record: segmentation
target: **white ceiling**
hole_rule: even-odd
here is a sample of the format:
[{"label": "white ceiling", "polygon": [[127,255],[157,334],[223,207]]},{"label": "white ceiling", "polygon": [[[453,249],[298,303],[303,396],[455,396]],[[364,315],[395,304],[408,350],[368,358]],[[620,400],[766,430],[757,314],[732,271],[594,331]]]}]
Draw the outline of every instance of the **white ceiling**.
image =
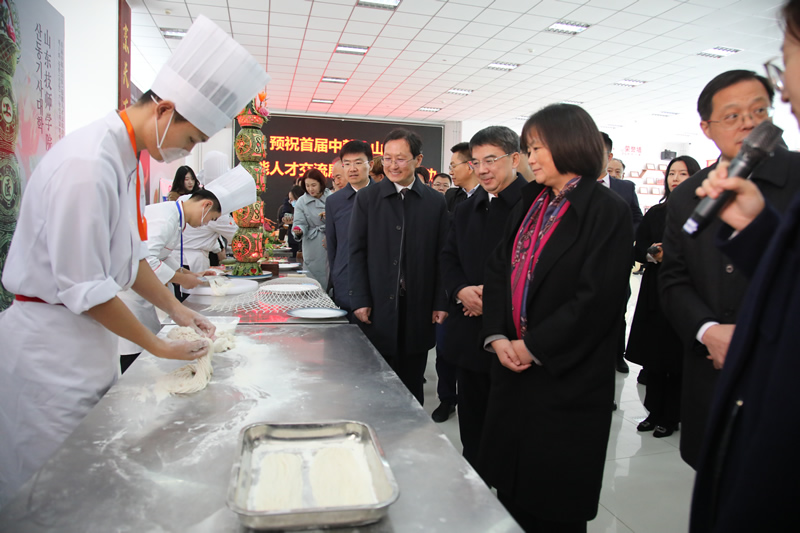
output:
[{"label": "white ceiling", "polygon": [[[779,54],[782,34],[776,22],[781,0],[403,0],[395,11],[356,6],[356,0],[127,0],[132,9],[132,81],[145,90],[179,41],[162,38],[159,27],[188,28],[194,17],[204,13],[248,49],[273,77],[267,89],[271,111],[426,121],[472,121],[519,126],[523,122],[515,117],[529,114],[547,104],[567,100],[581,102],[602,129],[614,130],[645,119],[671,132],[697,132],[696,98],[704,85],[717,73],[739,67],[763,72],[762,63]],[[577,36],[569,36],[544,31],[557,19],[586,23],[592,27]],[[739,54],[720,59],[701,57],[697,53],[716,46],[743,49]],[[365,57],[333,53],[336,43],[370,46]],[[514,71],[502,72],[485,68],[494,61],[520,64]],[[638,79],[647,83],[631,89],[614,84],[622,79]],[[345,85],[321,82],[322,75],[349,78]],[[451,87],[475,91],[465,97],[446,93]],[[333,105],[312,103],[312,98],[333,99]],[[442,108],[436,113],[418,111],[422,106]],[[667,118],[653,117],[653,113],[678,113]]]}]

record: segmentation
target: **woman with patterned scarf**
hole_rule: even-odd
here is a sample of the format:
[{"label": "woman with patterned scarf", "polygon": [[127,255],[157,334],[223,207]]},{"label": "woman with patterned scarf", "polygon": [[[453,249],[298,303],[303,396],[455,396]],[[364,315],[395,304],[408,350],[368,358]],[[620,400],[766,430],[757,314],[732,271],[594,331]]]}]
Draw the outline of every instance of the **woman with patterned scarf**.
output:
[{"label": "woman with patterned scarf", "polygon": [[527,120],[520,139],[536,179],[522,190],[522,198],[509,217],[504,238],[487,263],[484,291],[484,345],[495,354],[486,424],[479,462],[484,479],[498,490],[498,498],[526,531],[586,532],[587,522],[596,516],[609,433],[615,381],[615,353],[620,309],[624,304],[630,271],[630,243],[634,239],[630,210],[621,197],[596,181],[604,173],[603,146],[599,131],[589,114],[577,105],[555,104],[538,111]]}]

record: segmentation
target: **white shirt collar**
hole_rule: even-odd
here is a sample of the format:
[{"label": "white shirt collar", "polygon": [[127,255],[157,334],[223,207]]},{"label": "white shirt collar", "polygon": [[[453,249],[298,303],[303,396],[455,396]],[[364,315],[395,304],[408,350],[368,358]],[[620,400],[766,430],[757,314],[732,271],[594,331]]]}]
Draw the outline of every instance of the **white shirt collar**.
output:
[{"label": "white shirt collar", "polygon": [[397,192],[400,193],[402,189],[406,188],[410,190],[416,181],[416,175],[413,181],[407,186],[400,185],[400,184],[393,182],[393,184],[395,187]]},{"label": "white shirt collar", "polygon": [[480,186],[480,183],[477,183],[471,190],[467,191],[466,189],[462,188],[466,193],[468,198],[472,196],[477,190]]},{"label": "white shirt collar", "polygon": [[497,198],[497,195],[490,193],[487,192],[489,200],[489,202],[490,202]]},{"label": "white shirt collar", "polygon": [[605,187],[610,188],[610,177],[607,173],[602,179],[603,180],[598,180],[598,182],[601,182]]}]

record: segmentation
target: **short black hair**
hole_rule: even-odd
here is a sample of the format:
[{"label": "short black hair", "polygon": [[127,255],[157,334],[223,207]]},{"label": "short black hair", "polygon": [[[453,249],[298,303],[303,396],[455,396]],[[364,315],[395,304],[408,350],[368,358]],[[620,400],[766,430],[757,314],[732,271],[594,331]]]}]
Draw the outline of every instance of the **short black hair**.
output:
[{"label": "short black hair", "polygon": [[435,179],[440,178],[446,178],[449,182],[452,187],[452,178],[449,174],[443,173],[437,173],[434,177],[432,181],[435,181]]},{"label": "short black hair", "polygon": [[422,167],[416,167],[414,173],[415,171],[415,175],[419,177],[422,181],[426,183],[430,181],[430,173],[426,168]]},{"label": "short black hair", "polygon": [[604,145],[608,154],[611,154],[613,151],[613,142],[609,136],[604,132],[601,131],[600,134],[602,138],[603,142]]},{"label": "short black hair", "polygon": [[780,14],[781,18],[780,22],[783,27],[784,31],[787,35],[792,37],[795,41],[800,42],[800,2],[790,0],[785,3]]},{"label": "short black hair", "polygon": [[618,158],[613,158],[612,161],[616,161],[620,163],[622,167],[624,173],[626,166],[622,160]]},{"label": "short black hair", "polygon": [[420,137],[415,132],[402,128],[398,128],[391,131],[384,140],[384,145],[391,141],[398,140],[405,140],[409,146],[412,157],[416,158],[418,156],[422,153],[422,142]]},{"label": "short black hair", "polygon": [[743,81],[754,80],[760,82],[764,87],[768,95],[770,105],[772,105],[774,98],[774,90],[769,81],[764,77],[757,74],[753,71],[747,70],[732,70],[721,73],[710,81],[701,92],[697,104],[697,110],[702,121],[709,121],[713,110],[713,98],[719,91]]},{"label": "short black hair", "polygon": [[295,200],[298,200],[304,193],[304,191],[302,187],[298,185],[293,185],[289,192],[294,196]]},{"label": "short black hair", "polygon": [[451,152],[460,154],[463,157],[464,161],[468,161],[472,158],[471,154],[470,143],[466,142],[461,142],[451,147]]},{"label": "short black hair", "polygon": [[201,188],[191,194],[190,200],[202,200],[207,199],[212,200],[212,211],[216,211],[221,213],[221,205],[218,199],[215,194],[210,191],[206,189]]},{"label": "short black hair", "polygon": [[522,149],[527,153],[529,138],[535,133],[550,152],[557,171],[562,174],[573,173],[585,179],[596,179],[604,172],[606,162],[603,158],[603,144],[601,136],[593,119],[582,107],[570,104],[551,104],[533,114],[526,122],[522,130],[521,139]]},{"label": "short black hair", "polygon": [[470,151],[478,146],[492,145],[500,147],[504,153],[512,153],[520,151],[520,143],[519,136],[509,128],[505,126],[490,126],[481,130],[474,134],[469,143]]},{"label": "short black hair", "polygon": [[362,154],[366,155],[368,161],[373,158],[373,153],[370,146],[367,142],[358,140],[351,140],[344,145],[340,150],[338,157],[340,160],[346,155]]},{"label": "short black hair", "polygon": [[[148,90],[137,100],[134,106],[143,106],[153,102],[153,98],[159,103],[162,99],[151,90]],[[188,120],[181,115],[176,108],[175,110],[174,119],[177,122],[188,122]]]}]

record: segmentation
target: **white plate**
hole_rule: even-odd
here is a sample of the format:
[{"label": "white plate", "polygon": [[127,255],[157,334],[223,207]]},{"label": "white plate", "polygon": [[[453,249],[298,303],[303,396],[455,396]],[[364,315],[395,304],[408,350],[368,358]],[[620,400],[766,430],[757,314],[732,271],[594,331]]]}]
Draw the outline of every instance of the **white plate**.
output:
[{"label": "white plate", "polygon": [[[237,279],[230,279],[230,283],[225,285],[225,296],[236,295],[254,291],[258,289],[258,282],[253,280]],[[190,294],[211,296],[215,296],[210,286],[199,286],[193,289],[187,289],[184,291]]]},{"label": "white plate", "polygon": [[253,280],[256,281],[268,279],[272,277],[272,273],[267,272],[260,275],[254,276],[239,276],[229,275],[227,278],[232,279]]},{"label": "white plate", "polygon": [[279,270],[288,270],[297,268],[301,266],[301,263],[279,263]]},{"label": "white plate", "polygon": [[309,292],[317,289],[317,285],[304,283],[306,284],[275,284],[271,285],[267,284],[261,287],[261,291],[276,293],[288,293]]},{"label": "white plate", "polygon": [[296,309],[287,310],[287,314],[293,317],[308,319],[324,319],[341,317],[346,315],[347,311],[342,309],[322,308],[302,308]]}]

